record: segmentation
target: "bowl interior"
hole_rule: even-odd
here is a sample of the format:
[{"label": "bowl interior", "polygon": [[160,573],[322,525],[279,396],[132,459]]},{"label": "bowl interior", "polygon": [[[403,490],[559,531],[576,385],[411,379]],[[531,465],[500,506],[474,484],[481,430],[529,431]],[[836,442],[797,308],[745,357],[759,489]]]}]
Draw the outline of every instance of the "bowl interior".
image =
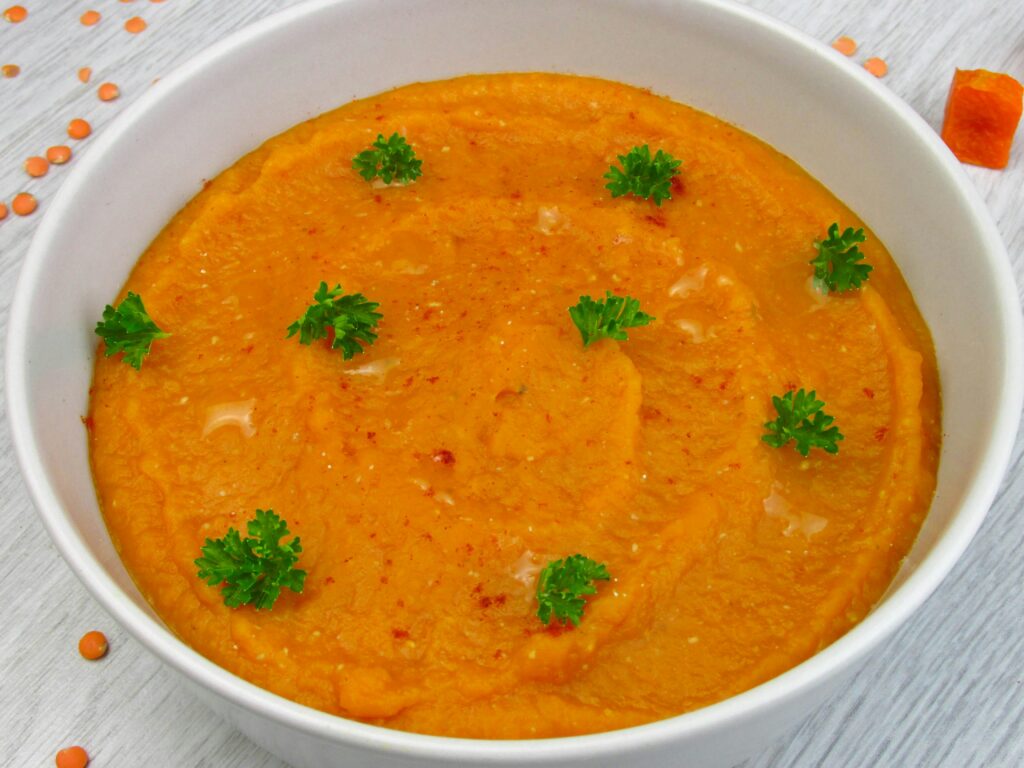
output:
[{"label": "bowl interior", "polygon": [[403,84],[478,72],[547,71],[594,75],[643,86],[726,119],[787,153],[867,220],[898,262],[934,335],[944,396],[944,442],[935,501],[922,532],[888,597],[869,619],[798,673],[813,676],[847,663],[896,626],[934,587],[969,541],[994,495],[1013,441],[1020,404],[1020,320],[1013,280],[996,231],[956,163],[923,121],[865,73],[833,52],[745,9],[715,1],[548,0],[342,0],[309,3],[242,32],[157,84],[97,141],[66,183],[39,230],[18,287],[8,344],[9,410],[14,437],[30,488],[56,543],[100,600],[137,633],[176,644],[156,623],[143,627],[136,611],[149,611],[113,550],[95,502],[81,417],[86,411],[98,314],[119,289],[138,256],[173,214],[209,179],[259,143],[292,125],[350,100]]}]

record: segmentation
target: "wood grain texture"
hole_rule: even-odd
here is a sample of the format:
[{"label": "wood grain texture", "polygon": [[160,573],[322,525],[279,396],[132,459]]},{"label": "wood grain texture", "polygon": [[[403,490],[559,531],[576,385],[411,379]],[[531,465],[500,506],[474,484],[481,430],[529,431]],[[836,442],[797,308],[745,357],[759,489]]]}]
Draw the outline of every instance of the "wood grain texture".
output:
[{"label": "wood grain texture", "polygon": [[[166,768],[285,768],[282,764],[219,721],[180,687],[174,677],[112,622],[86,594],[50,544],[19,479],[5,422],[0,429],[0,584],[4,596],[0,616],[0,764],[20,767],[51,765],[57,748],[79,742],[90,750],[95,768],[151,766]],[[1024,645],[1019,639],[1024,630],[1024,517],[1017,513],[1024,499],[1023,439],[1017,439],[1011,469],[987,521],[965,557],[929,602],[865,665],[850,686],[791,735],[743,767],[872,766],[876,768],[1024,766]],[[171,0],[158,4],[116,1],[20,0],[31,12],[28,20],[17,26],[0,21],[0,64],[18,63],[23,74],[0,82],[0,201],[25,188],[40,199],[40,213],[26,220],[11,216],[0,224],[0,333],[4,333],[16,276],[33,231],[68,170],[55,167],[45,179],[29,180],[21,169],[24,159],[62,142],[88,152],[88,142],[69,142],[63,129],[72,117],[86,117],[98,132],[153,81],[218,39],[293,2],[278,0]],[[861,43],[855,61],[878,54],[890,63],[886,84],[938,128],[953,67],[1002,70],[1024,80],[1024,3],[987,0],[748,0],[747,4],[763,10],[826,42],[846,33]],[[1015,158],[1003,173],[971,168],[967,171],[990,207],[1011,252],[1018,289],[1024,284],[1024,138],[1018,136]],[[89,664],[76,655],[77,637],[95,627],[107,632],[112,650],[104,661]],[[122,99],[111,103],[98,102],[94,88],[107,79],[121,85]],[[122,24],[132,15],[142,15],[150,25],[141,35],[127,35]],[[78,16],[89,7],[101,11],[104,20],[94,28],[80,26]],[[82,86],[75,74],[83,65],[94,68],[93,82]]]}]

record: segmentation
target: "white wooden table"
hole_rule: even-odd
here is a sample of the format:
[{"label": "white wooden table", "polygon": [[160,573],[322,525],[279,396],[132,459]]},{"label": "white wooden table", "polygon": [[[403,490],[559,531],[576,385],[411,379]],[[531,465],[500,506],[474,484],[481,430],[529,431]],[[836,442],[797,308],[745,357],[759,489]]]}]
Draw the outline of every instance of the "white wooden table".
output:
[{"label": "white wooden table", "polygon": [[[17,471],[5,422],[0,428],[0,696],[0,765],[20,767],[52,765],[56,749],[74,742],[88,747],[95,768],[164,767],[284,768],[282,764],[219,721],[181,689],[172,675],[132,640],[92,601],[58,556],[37,519]],[[852,685],[783,741],[747,763],[744,768],[815,766],[902,768],[1024,766],[1024,515],[1018,514],[1024,496],[1023,439],[1018,439],[1010,472],[994,508],[965,558],[921,611],[863,669]],[[67,141],[64,129],[71,117],[86,117],[99,132],[153,81],[208,45],[296,0],[169,0],[159,4],[136,0],[19,0],[31,13],[21,25],[0,21],[0,64],[20,64],[21,76],[0,80],[0,200],[7,201],[24,188],[39,197],[40,209],[34,216],[0,221],[0,333],[4,333],[16,277],[34,229],[69,170],[55,166],[45,178],[29,180],[21,167],[25,158]],[[938,128],[953,67],[1003,70],[1024,81],[1024,2],[1012,0],[746,0],[751,4],[826,42],[846,33],[862,44],[856,60],[879,54],[891,65],[884,82]],[[969,168],[970,176],[988,203],[1012,255],[1018,290],[1024,282],[1024,135],[1019,135],[1012,166],[1001,173]],[[85,663],[75,650],[80,634],[97,627],[111,638],[111,654],[100,663]],[[104,104],[95,97],[96,86],[107,79],[121,85],[121,99]],[[137,14],[150,24],[141,35],[128,35],[122,23]],[[89,7],[104,14],[99,26],[84,28],[77,19]],[[93,67],[93,81],[87,86],[77,81],[78,68]],[[74,147],[88,152],[88,140]]]}]

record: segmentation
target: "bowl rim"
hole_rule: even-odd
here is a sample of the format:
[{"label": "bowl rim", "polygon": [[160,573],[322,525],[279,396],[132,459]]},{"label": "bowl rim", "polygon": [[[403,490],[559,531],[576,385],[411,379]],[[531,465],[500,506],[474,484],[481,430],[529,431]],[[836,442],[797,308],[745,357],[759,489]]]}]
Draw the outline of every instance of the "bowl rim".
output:
[{"label": "bowl rim", "polygon": [[[168,666],[231,703],[292,729],[331,741],[378,752],[430,759],[457,760],[471,758],[494,764],[549,759],[567,761],[610,756],[642,746],[655,747],[758,715],[834,678],[895,631],[931,594],[966,549],[993,503],[1011,455],[1024,396],[1024,326],[1010,261],[995,224],[966,174],[932,128],[907,104],[860,68],[835,56],[828,46],[785,23],[732,0],[686,0],[690,4],[738,19],[818,57],[820,65],[839,72],[901,119],[929,151],[937,170],[954,183],[963,206],[979,227],[987,263],[995,279],[1002,331],[1008,341],[995,426],[957,513],[907,580],[881,600],[867,617],[835,642],[797,666],[749,690],[703,708],[652,723],[588,735],[542,739],[490,740],[436,736],[395,730],[351,720],[304,706],[254,685],[201,656],[135,603],[105,570],[70,523],[45,472],[27,404],[28,312],[39,285],[40,273],[63,215],[86,183],[93,167],[100,164],[142,115],[214,63],[296,21],[338,5],[361,3],[365,0],[307,0],[248,25],[203,50],[162,79],[160,87],[144,93],[106,128],[64,182],[33,238],[16,285],[7,333],[5,370],[8,422],[18,462],[33,502],[54,544],[86,589],[130,633]],[[680,0],[647,0],[647,5],[670,11]]]}]

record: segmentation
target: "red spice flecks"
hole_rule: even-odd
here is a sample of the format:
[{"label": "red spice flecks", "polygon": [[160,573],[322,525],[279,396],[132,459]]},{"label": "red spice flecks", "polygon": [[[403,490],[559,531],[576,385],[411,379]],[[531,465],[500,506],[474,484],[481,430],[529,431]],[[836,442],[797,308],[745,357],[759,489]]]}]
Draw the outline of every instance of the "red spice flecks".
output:
[{"label": "red spice flecks", "polygon": [[499,607],[505,605],[507,601],[507,596],[504,594],[499,594],[493,597],[489,596],[483,596],[478,600],[479,604],[482,609],[487,609],[493,606],[497,606]]},{"label": "red spice flecks", "polygon": [[432,459],[436,463],[447,465],[451,465],[455,463],[456,460],[454,455],[449,449],[441,449],[434,452]]},{"label": "red spice flecks", "polygon": [[863,391],[864,395],[870,399],[874,399],[875,395],[874,391],[869,388],[865,388],[861,391]]},{"label": "red spice flecks", "polygon": [[369,432],[366,432],[366,438],[369,440],[374,440],[376,436],[376,432],[371,431],[367,431]]},{"label": "red spice flecks", "polygon": [[327,576],[324,580],[325,585],[330,585],[335,583],[335,579],[331,576]]},{"label": "red spice flecks", "polygon": [[662,412],[658,409],[650,406],[641,406],[640,412],[640,416],[644,421],[657,420],[662,416]]},{"label": "red spice flecks", "polygon": [[882,443],[885,439],[889,430],[888,431],[888,427],[883,426],[875,430],[874,436],[875,440]]},{"label": "red spice flecks", "polygon": [[645,219],[653,224],[658,227],[663,228],[667,226],[667,222],[663,213],[659,211],[657,214],[651,215],[646,215]]},{"label": "red spice flecks", "polygon": [[393,638],[400,640],[408,639],[410,637],[410,633],[407,630],[399,628],[393,628],[391,631]]},{"label": "red spice flecks", "polygon": [[439,376],[434,376],[426,378],[427,382],[432,384],[437,382],[439,380]]},{"label": "red spice flecks", "polygon": [[685,185],[680,175],[674,175],[671,180],[671,187],[673,196],[682,196],[685,192]]},{"label": "red spice flecks", "polygon": [[541,630],[543,633],[553,637],[557,637],[568,632],[570,632],[575,628],[573,624],[569,623],[564,624],[556,620],[552,620],[552,622]]},{"label": "red spice flecks", "polygon": [[80,418],[86,429],[90,432],[94,431],[95,424],[94,420],[92,416],[85,416]]}]

